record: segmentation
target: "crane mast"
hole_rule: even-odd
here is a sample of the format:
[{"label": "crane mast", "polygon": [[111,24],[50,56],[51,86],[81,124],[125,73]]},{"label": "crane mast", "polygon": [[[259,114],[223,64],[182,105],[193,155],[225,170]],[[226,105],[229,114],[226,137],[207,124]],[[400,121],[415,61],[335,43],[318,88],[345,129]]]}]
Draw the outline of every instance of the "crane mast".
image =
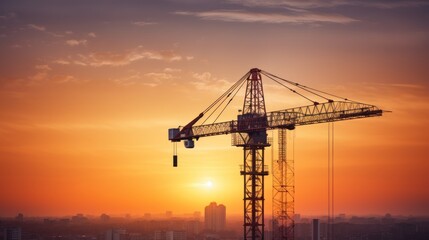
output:
[{"label": "crane mast", "polygon": [[[270,146],[267,136],[267,130],[279,129],[279,157],[272,167],[273,173],[273,240],[294,240],[294,234],[294,178],[293,159],[287,159],[286,152],[286,131],[294,129],[298,126],[381,116],[383,111],[375,106],[348,100],[336,101],[326,98],[327,102],[321,103],[314,101],[312,105],[286,109],[266,113],[264,94],[261,74],[262,74],[309,100],[311,100],[296,91],[284,85],[274,78],[282,80],[294,86],[321,97],[314,91],[318,91],[278,77],[254,67],[247,73],[225,93],[194,119],[183,127],[169,129],[169,140],[174,143],[184,141],[186,148],[194,148],[194,140],[204,137],[228,134],[232,134],[232,145],[243,148],[243,164],[239,173],[243,176],[243,232],[244,240],[263,240],[265,228],[264,219],[264,177],[268,175],[268,168],[264,160],[265,148]],[[238,115],[236,120],[208,124],[194,125],[212,108],[217,104],[221,104],[229,97],[236,94],[246,82],[246,89],[242,112]],[[173,155],[173,166],[177,167],[177,155]],[[231,102],[231,98],[225,107]]]},{"label": "crane mast", "polygon": [[295,188],[294,181],[295,177],[294,166],[294,159],[287,156],[287,129],[283,128],[278,128],[278,158],[272,162],[272,185],[273,189],[272,196],[272,224],[273,240],[294,240],[294,228],[295,224],[294,219],[294,208]]},{"label": "crane mast", "polygon": [[243,114],[238,117],[238,130],[235,137],[238,141],[233,142],[234,146],[243,147],[244,159],[243,165],[240,172],[244,180],[244,217],[243,232],[245,240],[264,239],[264,183],[264,178],[268,173],[267,168],[264,163],[264,157],[265,147],[271,146],[267,140],[267,135],[266,128],[252,129],[252,123],[259,122],[266,123],[266,111],[262,84],[262,80],[259,69],[254,68],[250,70],[250,74],[247,80],[247,84],[245,98],[243,106]]}]

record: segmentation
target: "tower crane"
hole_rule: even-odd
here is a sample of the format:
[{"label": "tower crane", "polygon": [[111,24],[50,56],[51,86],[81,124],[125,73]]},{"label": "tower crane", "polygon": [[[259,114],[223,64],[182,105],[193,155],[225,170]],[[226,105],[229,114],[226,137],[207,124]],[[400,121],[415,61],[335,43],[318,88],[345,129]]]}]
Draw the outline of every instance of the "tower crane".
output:
[{"label": "tower crane", "polygon": [[[264,158],[265,148],[270,146],[270,142],[267,136],[267,130],[279,129],[280,151],[285,152],[284,134],[286,130],[292,130],[299,126],[380,116],[384,112],[376,106],[357,102],[302,85],[279,77],[257,68],[253,68],[193,120],[183,127],[170,128],[168,139],[174,143],[173,167],[177,167],[177,142],[184,141],[185,148],[195,148],[194,140],[205,137],[228,134],[232,134],[232,145],[243,148],[243,162],[240,173],[243,177],[244,193],[243,199],[244,203],[243,234],[245,240],[264,240],[264,219],[264,178],[269,172]],[[288,205],[287,197],[292,194],[290,190],[290,185],[294,181],[289,181],[285,165],[285,154],[278,159],[277,164],[273,179],[277,179],[272,194],[279,197],[272,200],[278,202],[272,206],[278,209],[273,210],[273,228],[275,240],[290,240],[294,238],[292,217],[288,208],[293,207]],[[312,102],[310,105],[269,112],[266,111],[262,79],[262,75],[285,87],[292,92]],[[246,85],[244,101],[242,110],[235,120],[220,122],[215,122],[235,96],[244,85]],[[327,102],[320,103],[311,99],[308,94],[321,98]],[[208,119],[212,117],[215,112],[220,112],[212,123],[206,123]],[[209,116],[200,124],[195,125],[207,115]],[[341,99],[335,101],[331,98]]]}]

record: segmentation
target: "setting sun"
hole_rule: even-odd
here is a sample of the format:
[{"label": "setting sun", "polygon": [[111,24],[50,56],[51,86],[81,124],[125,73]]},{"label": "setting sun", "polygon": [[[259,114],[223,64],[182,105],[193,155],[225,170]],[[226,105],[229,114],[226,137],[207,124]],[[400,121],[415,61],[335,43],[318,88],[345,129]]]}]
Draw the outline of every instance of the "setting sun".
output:
[{"label": "setting sun", "polygon": [[208,181],[205,183],[205,187],[208,188],[212,188],[213,186],[213,182],[212,181]]}]

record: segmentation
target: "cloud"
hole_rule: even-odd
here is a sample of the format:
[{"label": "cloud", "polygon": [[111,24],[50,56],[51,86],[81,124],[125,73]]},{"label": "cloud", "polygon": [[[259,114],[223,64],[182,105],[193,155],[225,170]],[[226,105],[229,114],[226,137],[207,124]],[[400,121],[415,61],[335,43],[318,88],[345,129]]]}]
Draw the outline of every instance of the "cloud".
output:
[{"label": "cloud", "polygon": [[72,64],[83,66],[88,66],[88,64],[84,62],[76,60],[72,62],[74,63]]},{"label": "cloud", "polygon": [[136,21],[132,23],[134,24],[134,25],[142,27],[152,25],[158,24],[154,22],[138,21]]},{"label": "cloud", "polygon": [[61,84],[75,82],[81,82],[73,76],[72,75],[64,74],[56,74],[49,65],[45,64],[41,65],[37,65],[33,68],[37,71],[34,74],[28,77],[27,81],[22,81],[19,83],[27,86],[31,86],[45,84]]},{"label": "cloud", "polygon": [[32,24],[28,24],[27,26],[31,29],[37,30],[40,31],[44,31],[42,32],[46,31],[46,27],[40,25]]},{"label": "cloud", "polygon": [[[52,61],[53,63],[63,65],[68,65],[72,64],[74,65],[95,67],[112,66],[112,67],[125,66],[144,59],[150,60],[154,60],[172,62],[184,60],[189,60],[190,57],[184,57],[176,52],[171,50],[162,51],[146,50],[140,46],[133,49],[120,52],[102,51],[104,52],[92,52],[85,54],[79,54],[74,56],[70,56],[66,58],[62,58]],[[86,41],[80,40],[68,40],[67,44],[71,46],[75,46],[86,43]],[[176,69],[169,69],[170,71],[174,71]]]},{"label": "cloud", "polygon": [[377,83],[379,84],[374,84],[376,85],[390,87],[400,88],[417,89],[425,89],[425,86],[419,84],[403,83]]},{"label": "cloud", "polygon": [[164,73],[157,73],[153,72],[144,74],[144,75],[138,72],[125,77],[116,79],[113,81],[122,86],[143,85],[153,87],[155,87],[159,85],[163,80],[167,80],[172,78],[174,77],[170,74]]},{"label": "cloud", "polygon": [[173,51],[155,51],[145,50],[140,47],[138,47],[132,50],[121,52],[95,52],[84,55],[83,54],[79,55],[79,59],[72,61],[75,65],[90,66],[96,67],[109,66],[124,66],[143,59],[155,60],[164,61],[179,61],[183,59],[182,56]]},{"label": "cloud", "polygon": [[88,32],[88,36],[94,38],[96,38],[97,37],[95,33],[94,32],[90,32],[89,34]]},{"label": "cloud", "polygon": [[54,83],[59,83],[59,84],[63,83],[78,82],[78,81],[74,76],[68,75],[56,75],[54,76],[49,80]]},{"label": "cloud", "polygon": [[66,60],[60,59],[53,61],[53,63],[63,65],[69,65],[70,63],[71,62]]},{"label": "cloud", "polygon": [[164,72],[173,73],[177,73],[183,71],[181,69],[169,68],[164,68],[163,72],[164,70]]},{"label": "cloud", "polygon": [[138,72],[136,73],[131,73],[131,75],[124,77],[113,80],[115,82],[120,85],[124,86],[128,86],[137,84],[144,80],[142,75],[140,75],[142,74]]},{"label": "cloud", "polygon": [[11,13],[8,13],[4,15],[0,15],[0,19],[6,20],[11,19],[16,17],[16,14],[13,12],[9,12]]},{"label": "cloud", "polygon": [[40,70],[48,71],[53,70],[47,65],[37,65],[36,64],[35,69]]},{"label": "cloud", "polygon": [[384,9],[403,8],[417,7],[428,6],[429,2],[419,1],[393,1],[381,2],[373,1],[363,2],[355,1],[356,5],[358,5],[366,7],[372,7]]},{"label": "cloud", "polygon": [[153,87],[158,86],[161,82],[180,78],[179,76],[175,75],[176,74],[182,72],[182,70],[180,69],[166,68],[162,71],[164,72],[153,72],[147,73],[146,72],[145,77],[148,77],[153,81],[151,82],[143,84],[149,86]]},{"label": "cloud", "polygon": [[192,78],[195,80],[190,83],[195,86],[198,90],[213,90],[223,92],[231,86],[232,84],[224,79],[215,77],[209,72],[205,72],[201,73],[192,73]]},{"label": "cloud", "polygon": [[341,6],[354,6],[376,8],[381,8],[388,9],[392,8],[411,7],[416,7],[425,6],[429,5],[429,2],[421,1],[382,1],[378,0],[370,1],[346,0],[326,0],[322,1],[316,0],[309,1],[277,0],[266,0],[262,1],[256,0],[229,0],[230,3],[238,4],[243,6],[252,7],[273,7],[271,8],[279,7],[283,7],[291,10],[295,9],[296,10],[312,9],[323,8],[333,8]]},{"label": "cloud", "polygon": [[13,48],[22,48],[23,46],[19,44],[14,44],[9,47]]},{"label": "cloud", "polygon": [[47,80],[49,72],[50,71],[52,70],[49,65],[37,65],[34,67],[37,71],[33,75],[28,77],[28,79],[31,81],[27,84],[32,85],[39,84]]},{"label": "cloud", "polygon": [[216,11],[192,12],[187,12],[183,11],[175,13],[181,15],[195,16],[205,20],[211,20],[229,22],[236,22],[253,23],[257,22],[264,23],[321,23],[338,23],[342,24],[351,23],[359,20],[348,17],[340,15],[330,14],[320,14],[310,13],[290,14],[268,13],[262,13],[243,11],[218,10]]},{"label": "cloud", "polygon": [[44,26],[33,24],[28,24],[27,26],[28,28],[42,32],[43,32],[52,36],[57,37],[64,37],[64,35],[55,33],[53,32],[47,31],[47,28]]},{"label": "cloud", "polygon": [[172,74],[167,73],[163,72],[160,73],[156,72],[152,72],[150,73],[146,73],[145,76],[152,78],[152,79],[160,81],[161,80],[168,80],[174,78]]},{"label": "cloud", "polygon": [[193,72],[192,77],[200,81],[204,81],[205,82],[209,81],[212,77],[211,73],[207,72],[204,72],[200,74],[198,73],[194,73]]},{"label": "cloud", "polygon": [[67,45],[72,46],[86,45],[87,44],[87,40],[83,39],[82,40],[70,39],[71,40],[67,40],[66,43]]},{"label": "cloud", "polygon": [[181,77],[175,74],[179,73],[183,71],[180,69],[166,68],[161,72],[151,72],[143,74],[139,72],[131,72],[130,75],[122,78],[116,79],[114,81],[119,84],[125,86],[135,85],[138,84],[152,87],[156,87],[157,86],[163,82],[175,79],[179,79]]},{"label": "cloud", "polygon": [[[82,61],[76,61],[73,63],[80,65],[86,65],[98,67],[105,66],[122,66],[130,64],[143,58],[145,57],[141,54],[134,52],[119,53],[105,52],[94,52],[96,53],[91,53],[87,56],[81,55]],[[79,64],[79,62],[81,63],[83,64]]]}]

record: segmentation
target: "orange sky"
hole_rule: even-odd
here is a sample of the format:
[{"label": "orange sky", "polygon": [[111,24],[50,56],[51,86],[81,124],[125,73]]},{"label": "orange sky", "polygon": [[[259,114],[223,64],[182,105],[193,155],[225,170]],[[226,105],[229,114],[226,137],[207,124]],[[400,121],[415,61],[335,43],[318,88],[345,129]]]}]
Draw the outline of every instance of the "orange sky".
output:
[{"label": "orange sky", "polygon": [[[102,4],[97,1],[63,1],[42,1],[2,2],[0,6],[0,47],[2,54],[0,68],[0,216],[13,216],[20,212],[26,215],[60,215],[82,213],[99,214],[103,213],[140,215],[148,212],[162,213],[169,209],[178,214],[200,211],[213,200],[226,205],[228,214],[242,214],[242,178],[239,173],[239,166],[242,162],[242,149],[231,147],[229,135],[200,139],[192,151],[179,144],[179,168],[172,168],[172,146],[167,139],[167,129],[185,124],[195,117],[253,66],[283,77],[316,88],[393,111],[382,117],[335,123],[336,212],[350,214],[429,214],[429,181],[428,176],[429,118],[428,71],[429,41],[427,3],[399,1],[395,5],[382,1],[358,4],[349,1],[306,4],[287,1],[272,1],[272,5],[249,1],[162,1],[151,3],[128,2]],[[295,130],[296,212],[303,214],[327,214],[327,124],[299,127]],[[299,106],[308,104],[274,85],[273,81],[264,81],[267,111]],[[242,105],[242,96],[237,96],[229,111],[219,120],[232,120]],[[266,179],[266,213],[271,211],[271,176]],[[265,158],[271,160],[270,147]],[[211,188],[206,185],[209,180],[214,184]]]}]

